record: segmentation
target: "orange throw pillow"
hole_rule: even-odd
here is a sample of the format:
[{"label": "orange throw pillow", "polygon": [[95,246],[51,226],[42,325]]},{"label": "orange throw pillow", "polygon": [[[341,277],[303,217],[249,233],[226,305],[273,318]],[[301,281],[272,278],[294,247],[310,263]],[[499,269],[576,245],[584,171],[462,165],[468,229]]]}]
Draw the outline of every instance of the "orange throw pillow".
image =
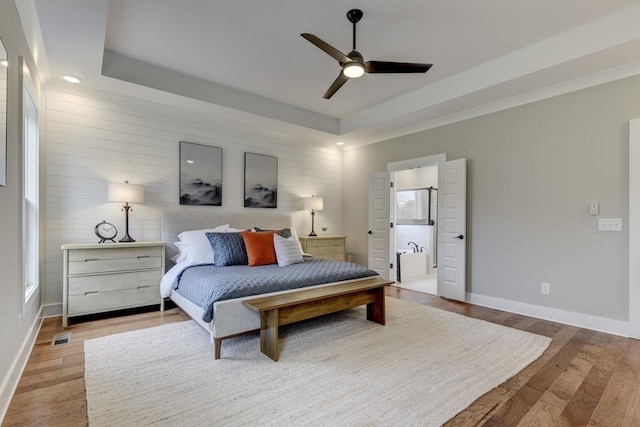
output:
[{"label": "orange throw pillow", "polygon": [[240,232],[245,243],[248,259],[248,266],[255,266],[273,264],[277,263],[277,259],[274,246],[274,237],[275,231],[267,231],[263,232]]}]

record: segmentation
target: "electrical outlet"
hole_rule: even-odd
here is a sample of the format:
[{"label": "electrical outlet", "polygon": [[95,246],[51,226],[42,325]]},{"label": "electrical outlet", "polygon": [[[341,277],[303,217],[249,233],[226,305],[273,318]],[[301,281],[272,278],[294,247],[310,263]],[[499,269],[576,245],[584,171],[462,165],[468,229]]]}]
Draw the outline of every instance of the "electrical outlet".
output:
[{"label": "electrical outlet", "polygon": [[543,283],[545,282],[541,283],[541,294],[549,295],[550,293],[550,284],[548,283]]},{"label": "electrical outlet", "polygon": [[590,215],[595,216],[599,215],[599,202],[595,201],[592,201],[590,204]]}]

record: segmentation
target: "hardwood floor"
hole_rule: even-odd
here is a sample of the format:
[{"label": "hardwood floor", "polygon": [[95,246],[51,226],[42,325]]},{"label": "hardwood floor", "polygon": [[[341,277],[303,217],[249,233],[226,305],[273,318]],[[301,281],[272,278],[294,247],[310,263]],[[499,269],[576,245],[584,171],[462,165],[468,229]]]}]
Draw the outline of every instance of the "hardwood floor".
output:
[{"label": "hardwood floor", "polygon": [[[446,426],[640,426],[640,342],[599,332],[452,301],[391,286],[386,295],[551,337],[553,341],[541,357],[515,376],[478,399],[470,407],[448,422]],[[157,311],[78,323],[70,326],[67,331],[72,332],[71,343],[55,347],[51,346],[52,337],[63,331],[60,318],[45,319],[29,361],[2,426],[86,426],[87,422],[84,380],[84,340],[106,335],[189,319],[181,310],[175,308],[162,313]]]}]

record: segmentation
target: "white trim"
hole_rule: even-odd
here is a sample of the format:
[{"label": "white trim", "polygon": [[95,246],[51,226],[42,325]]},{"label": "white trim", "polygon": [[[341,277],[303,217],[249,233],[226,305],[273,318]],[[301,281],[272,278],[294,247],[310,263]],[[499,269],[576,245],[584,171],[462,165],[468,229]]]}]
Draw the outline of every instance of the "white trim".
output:
[{"label": "white trim", "polygon": [[621,336],[628,337],[629,326],[628,322],[561,310],[552,308],[514,301],[472,293],[467,293],[467,302],[472,304],[536,318],[565,324],[574,326]]},{"label": "white trim", "polygon": [[640,227],[635,220],[640,218],[640,119],[636,119],[629,122],[629,213],[628,222],[629,246],[629,336],[640,340],[640,261]]},{"label": "white trim", "polygon": [[39,286],[38,286],[34,284],[30,285],[26,281],[24,285],[25,289],[25,300],[24,305],[25,307],[29,304],[32,297],[36,294],[36,289],[37,291]]},{"label": "white trim", "polygon": [[361,141],[350,141],[348,146],[343,147],[344,152],[368,145],[421,132],[478,117],[502,111],[585,89],[630,77],[640,74],[640,60],[631,63],[585,76],[580,77],[506,98],[483,104],[450,114],[429,119],[416,123],[388,130],[378,132],[374,135],[368,135]]},{"label": "white trim", "polygon": [[5,417],[10,404],[36,342],[42,323],[41,312],[43,307],[41,307],[31,327],[29,332],[26,336],[14,360],[4,381],[0,387],[0,425]]},{"label": "white trim", "polygon": [[60,303],[55,303],[43,304],[41,308],[42,311],[41,315],[43,318],[56,317],[62,317],[63,306],[62,302],[58,302]]},{"label": "white trim", "polygon": [[[31,89],[34,85],[30,71],[24,60],[20,57],[22,96],[22,129],[21,138],[23,147],[22,152],[22,242],[22,270],[24,299],[23,311],[31,297],[40,286],[40,277],[39,260],[41,256],[40,249],[40,226],[39,222],[40,214],[39,197],[40,167],[39,154],[40,150],[39,135],[39,111]],[[30,201],[35,207],[29,207]]]},{"label": "white trim", "polygon": [[389,163],[387,165],[387,171],[401,171],[410,169],[418,167],[441,166],[446,160],[446,153],[434,155],[417,158],[401,161]]}]

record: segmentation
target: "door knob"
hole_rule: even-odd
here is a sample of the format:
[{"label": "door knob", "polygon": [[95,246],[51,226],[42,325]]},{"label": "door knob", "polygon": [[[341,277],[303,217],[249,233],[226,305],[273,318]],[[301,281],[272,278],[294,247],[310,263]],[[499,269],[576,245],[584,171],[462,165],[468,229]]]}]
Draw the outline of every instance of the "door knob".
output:
[{"label": "door knob", "polygon": [[464,236],[461,234],[452,238],[462,240],[464,239]]},{"label": "door knob", "polygon": [[373,233],[370,229],[368,232],[369,235],[373,234]]}]

